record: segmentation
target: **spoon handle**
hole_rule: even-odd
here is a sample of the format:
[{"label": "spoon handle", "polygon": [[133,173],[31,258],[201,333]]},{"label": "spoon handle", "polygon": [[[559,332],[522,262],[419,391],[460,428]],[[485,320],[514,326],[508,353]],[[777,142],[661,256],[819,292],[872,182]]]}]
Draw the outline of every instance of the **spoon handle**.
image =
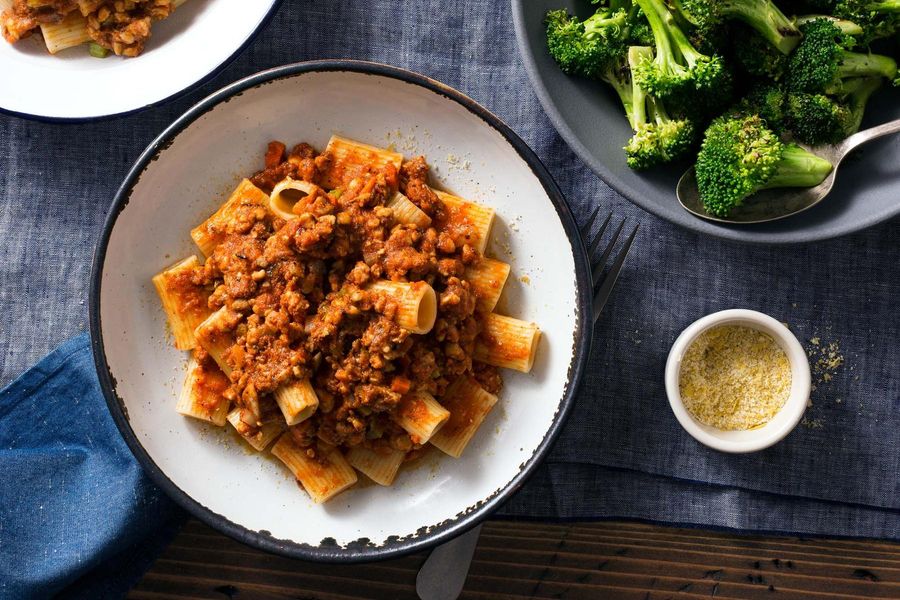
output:
[{"label": "spoon handle", "polygon": [[470,566],[478,541],[482,525],[478,526],[434,549],[419,571],[416,580],[416,590],[420,600],[455,600],[460,596],[467,578]]},{"label": "spoon handle", "polygon": [[842,145],[843,154],[848,153],[859,146],[864,144],[872,140],[894,133],[900,132],[900,119],[893,121],[861,131],[854,134],[845,140]]}]

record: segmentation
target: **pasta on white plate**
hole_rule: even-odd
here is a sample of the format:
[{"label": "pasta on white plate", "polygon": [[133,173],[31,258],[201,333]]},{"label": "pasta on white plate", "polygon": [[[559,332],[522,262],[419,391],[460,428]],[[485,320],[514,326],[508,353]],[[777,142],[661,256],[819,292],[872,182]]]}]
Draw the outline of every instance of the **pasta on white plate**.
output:
[{"label": "pasta on white plate", "polygon": [[321,154],[305,143],[290,149],[275,140],[268,145],[263,169],[240,182],[223,204],[189,233],[205,260],[193,255],[160,272],[154,279],[177,348],[193,353],[177,411],[186,416],[231,429],[257,452],[269,452],[283,463],[315,502],[327,501],[357,483],[357,472],[380,486],[392,486],[406,464],[415,461],[431,446],[456,459],[462,456],[497,402],[503,383],[498,367],[527,372],[532,368],[541,334],[536,324],[493,313],[510,273],[509,264],[485,256],[495,210],[431,187],[426,161],[334,135]]},{"label": "pasta on white plate", "polygon": [[39,31],[50,55],[73,47],[89,44],[88,53],[98,58],[104,58],[111,52],[122,57],[135,57],[142,53],[150,37],[153,22],[165,19],[187,0],[130,0],[126,2],[113,2],[97,0],[0,0],[0,32],[9,43],[15,43]]}]

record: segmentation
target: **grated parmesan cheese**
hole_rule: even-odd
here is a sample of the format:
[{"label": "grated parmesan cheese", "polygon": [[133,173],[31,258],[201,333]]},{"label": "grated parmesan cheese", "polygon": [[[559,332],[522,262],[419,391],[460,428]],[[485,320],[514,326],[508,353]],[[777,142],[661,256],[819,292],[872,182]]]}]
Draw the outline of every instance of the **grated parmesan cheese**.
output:
[{"label": "grated parmesan cheese", "polygon": [[682,361],[679,382],[681,397],[686,408],[696,419],[708,425],[726,430],[745,430],[761,427],[770,421],[786,402],[790,392],[792,381],[792,372],[789,360],[783,349],[768,334],[749,327],[726,325],[710,329],[701,334],[687,350]]}]

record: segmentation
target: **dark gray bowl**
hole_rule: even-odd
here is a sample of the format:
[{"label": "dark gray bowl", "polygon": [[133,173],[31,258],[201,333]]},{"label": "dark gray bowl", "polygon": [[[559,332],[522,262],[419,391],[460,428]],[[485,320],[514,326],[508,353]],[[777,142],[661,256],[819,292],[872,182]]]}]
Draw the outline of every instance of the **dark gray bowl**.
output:
[{"label": "dark gray bowl", "polygon": [[[830,196],[818,206],[794,217],[763,225],[726,226],[705,221],[685,212],[675,197],[675,185],[680,174],[690,165],[686,162],[648,173],[634,173],[625,163],[622,148],[631,134],[620,103],[607,85],[565,76],[547,54],[542,20],[549,9],[564,8],[583,16],[590,14],[591,6],[587,0],[511,0],[519,48],[533,86],[546,112],[560,134],[583,161],[612,187],[635,204],[655,215],[692,230],[737,241],[756,243],[800,243],[828,239],[858,231],[900,214],[900,135],[870,143],[842,164],[836,185]],[[900,118],[900,89],[882,90],[873,98],[864,123],[865,127]]]}]

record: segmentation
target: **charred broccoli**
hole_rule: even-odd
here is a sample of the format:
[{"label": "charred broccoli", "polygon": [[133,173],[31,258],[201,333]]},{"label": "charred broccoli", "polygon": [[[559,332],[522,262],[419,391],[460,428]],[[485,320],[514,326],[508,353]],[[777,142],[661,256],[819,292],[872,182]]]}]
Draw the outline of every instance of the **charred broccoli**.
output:
[{"label": "charred broccoli", "polygon": [[701,199],[707,211],[716,216],[726,216],[735,208],[741,205],[747,197],[760,190],[779,187],[813,187],[822,182],[832,170],[831,163],[793,144],[784,144],[774,132],[767,128],[760,117],[756,116],[718,118],[707,130],[697,159],[696,172]]},{"label": "charred broccoli", "polygon": [[891,57],[870,53],[859,53],[847,50],[856,43],[852,37],[845,34],[829,19],[816,19],[803,25],[804,39],[790,58],[788,83],[792,92],[813,93],[840,94],[847,80],[860,77],[882,77],[893,80],[897,75],[897,63]]},{"label": "charred broccoli", "polygon": [[710,106],[718,104],[730,94],[730,74],[726,68],[721,57],[705,55],[694,47],[662,0],[636,0],[646,17],[654,34],[655,56],[647,59],[633,69],[635,78],[640,86],[659,99],[673,98],[683,103],[690,94],[693,102]]}]

